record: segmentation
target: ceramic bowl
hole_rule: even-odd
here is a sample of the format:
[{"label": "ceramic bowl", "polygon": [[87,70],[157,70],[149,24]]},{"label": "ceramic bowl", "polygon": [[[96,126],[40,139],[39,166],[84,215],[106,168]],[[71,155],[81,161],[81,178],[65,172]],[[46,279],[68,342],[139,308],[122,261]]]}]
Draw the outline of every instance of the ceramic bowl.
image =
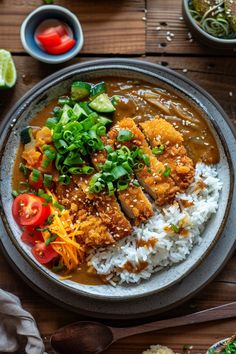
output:
[{"label": "ceramic bowl", "polygon": [[[1,215],[7,232],[11,240],[25,259],[36,269],[49,279],[70,291],[93,298],[119,301],[141,297],[160,292],[178,282],[197,267],[208,254],[221,235],[226,221],[231,202],[234,176],[227,144],[216,122],[224,119],[224,114],[213,98],[195,84],[184,77],[164,67],[139,61],[123,59],[109,59],[74,65],[58,72],[43,80],[26,94],[9,113],[5,120],[1,138],[2,143],[0,176],[2,181],[0,187],[2,208]],[[12,188],[11,184],[14,162],[20,140],[19,133],[39,111],[43,109],[47,103],[61,95],[65,94],[73,80],[92,81],[96,79],[101,79],[105,76],[110,76],[141,80],[163,87],[182,97],[198,109],[208,122],[210,128],[216,139],[220,154],[220,161],[217,167],[220,179],[224,181],[218,211],[209,221],[203,233],[203,239],[200,245],[195,245],[189,257],[183,262],[157,273],[153,274],[150,279],[135,285],[118,285],[114,288],[110,285],[102,285],[98,286],[84,285],[67,280],[60,280],[59,276],[37,262],[33,257],[29,248],[20,240],[21,230],[13,219],[11,211],[12,199],[11,192]]]},{"label": "ceramic bowl", "polygon": [[225,52],[232,53],[236,53],[236,38],[232,39],[229,39],[217,38],[209,34],[200,27],[193,18],[189,10],[189,0],[183,0],[182,3],[182,8],[183,16],[190,30],[193,35],[198,41],[204,45],[219,51],[219,54],[224,54]]},{"label": "ceramic bowl", "polygon": [[[44,5],[39,7],[29,14],[22,23],[20,32],[21,40],[23,46],[27,53],[40,61],[50,64],[56,64],[61,63],[67,61],[71,59],[78,54],[82,47],[84,41],[82,29],[79,21],[77,17],[70,11],[64,7],[56,5]],[[40,48],[35,39],[35,34],[39,26],[46,20],[49,21],[59,21],[63,23],[68,26],[72,33],[73,37],[76,41],[75,45],[67,52],[59,55],[52,55],[47,53]]]},{"label": "ceramic bowl", "polygon": [[207,350],[206,354],[211,354],[213,350],[215,351],[221,348],[223,344],[224,345],[229,339],[230,338],[226,338],[224,339],[223,339],[215,343]]}]

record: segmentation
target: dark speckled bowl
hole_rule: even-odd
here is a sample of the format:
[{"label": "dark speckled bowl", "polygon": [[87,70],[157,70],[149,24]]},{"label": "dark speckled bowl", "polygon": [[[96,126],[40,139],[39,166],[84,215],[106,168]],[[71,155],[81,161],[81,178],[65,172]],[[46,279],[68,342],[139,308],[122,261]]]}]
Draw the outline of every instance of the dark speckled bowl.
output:
[{"label": "dark speckled bowl", "polygon": [[[0,187],[2,208],[1,215],[4,225],[9,237],[24,259],[48,279],[69,291],[93,298],[111,300],[124,300],[142,297],[159,292],[170,287],[195,269],[209,253],[211,249],[222,234],[227,218],[233,192],[234,176],[230,158],[235,151],[231,146],[229,151],[224,135],[218,125],[225,121],[225,114],[215,101],[206,92],[184,77],[170,70],[160,66],[139,61],[123,59],[109,59],[74,65],[58,72],[43,80],[28,92],[13,108],[3,122],[1,136],[1,166],[0,171],[1,183]],[[217,167],[219,176],[224,183],[217,213],[212,217],[204,231],[203,240],[200,245],[195,245],[189,257],[183,262],[152,275],[150,279],[135,285],[113,287],[109,285],[95,286],[78,284],[69,280],[60,280],[58,276],[37,262],[33,257],[29,248],[20,240],[21,230],[12,217],[11,208],[12,203],[11,188],[11,183],[14,161],[20,140],[19,133],[24,126],[28,124],[29,120],[45,107],[47,103],[65,93],[73,80],[84,80],[92,81],[99,78],[101,79],[105,76],[125,77],[132,79],[140,79],[167,89],[181,96],[197,108],[208,122],[218,144],[220,155],[220,161]]]},{"label": "dark speckled bowl", "polygon": [[232,39],[229,39],[217,38],[209,34],[200,27],[193,18],[189,10],[189,0],[183,0],[182,2],[182,6],[183,16],[190,30],[193,35],[198,41],[204,45],[216,50],[219,50],[219,54],[231,53],[235,53],[236,55],[236,38]]}]

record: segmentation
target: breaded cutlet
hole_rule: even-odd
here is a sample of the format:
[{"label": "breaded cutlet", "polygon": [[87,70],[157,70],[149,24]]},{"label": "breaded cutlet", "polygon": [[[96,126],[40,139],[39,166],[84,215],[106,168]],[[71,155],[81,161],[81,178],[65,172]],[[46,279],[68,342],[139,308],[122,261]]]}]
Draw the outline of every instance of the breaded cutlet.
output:
[{"label": "breaded cutlet", "polygon": [[[174,181],[167,173],[168,169],[168,164],[158,161],[154,155],[149,147],[144,135],[141,131],[136,124],[133,119],[129,118],[125,118],[112,127],[108,134],[110,138],[114,140],[116,147],[123,145],[127,146],[132,149],[133,146],[137,146],[141,148],[146,155],[148,155],[150,162],[150,166],[145,166],[140,170],[136,171],[135,173],[140,183],[143,187],[152,197],[156,201],[157,205],[163,205],[172,201],[175,195],[179,190]],[[133,138],[126,142],[121,142],[117,141],[117,137],[120,130],[130,130],[133,134]]]},{"label": "breaded cutlet", "polygon": [[[141,187],[133,185],[133,181],[135,177],[133,176],[129,185],[127,189],[121,191],[117,191],[116,194],[123,210],[128,217],[137,225],[149,219],[153,214],[153,210],[151,204],[148,199],[145,195]],[[91,155],[91,158],[96,169],[99,171],[101,164],[104,164],[106,160],[106,152],[102,151],[99,151]],[[103,137],[103,141],[105,145],[110,145],[113,149],[115,146],[115,140]]]},{"label": "breaded cutlet", "polygon": [[119,204],[114,196],[110,196],[106,193],[108,192],[92,193],[89,192],[89,182],[92,177],[91,175],[87,176],[83,175],[84,176],[75,176],[74,179],[78,187],[80,187],[85,194],[87,199],[89,200],[96,209],[96,215],[100,217],[102,221],[107,227],[110,233],[115,240],[118,240],[131,234],[132,232],[132,227],[130,223],[126,218],[120,208]]},{"label": "breaded cutlet", "polygon": [[79,227],[79,231],[81,231],[80,236],[78,236],[78,241],[85,245],[89,247],[95,247],[95,248],[109,245],[114,243],[115,241],[105,224],[102,220],[96,213],[96,209],[88,199],[86,199],[86,196],[82,189],[77,186],[72,179],[70,185],[57,184],[56,193],[59,203],[69,209],[73,217],[74,222],[78,223]]},{"label": "breaded cutlet", "polygon": [[174,180],[177,186],[179,186],[181,192],[185,190],[192,183],[194,176],[195,171],[192,159],[187,156],[187,152],[183,144],[184,140],[182,134],[175,129],[172,124],[171,124],[164,119],[158,117],[153,120],[147,121],[139,124],[142,130],[148,141],[153,148],[158,148],[162,147],[163,151],[155,156],[156,158],[163,163],[167,163],[171,170],[171,176]]}]

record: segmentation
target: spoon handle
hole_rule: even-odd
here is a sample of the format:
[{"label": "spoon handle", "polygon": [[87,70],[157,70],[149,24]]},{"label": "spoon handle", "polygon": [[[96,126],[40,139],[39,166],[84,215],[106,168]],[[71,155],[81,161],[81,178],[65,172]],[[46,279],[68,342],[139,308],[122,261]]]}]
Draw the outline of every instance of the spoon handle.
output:
[{"label": "spoon handle", "polygon": [[138,326],[127,328],[111,328],[115,340],[127,337],[132,335],[144,333],[167,328],[171,328],[185,325],[194,324],[223,319],[236,317],[236,302],[232,302],[227,304],[205,310],[187,315],[170,319],[153,322]]}]

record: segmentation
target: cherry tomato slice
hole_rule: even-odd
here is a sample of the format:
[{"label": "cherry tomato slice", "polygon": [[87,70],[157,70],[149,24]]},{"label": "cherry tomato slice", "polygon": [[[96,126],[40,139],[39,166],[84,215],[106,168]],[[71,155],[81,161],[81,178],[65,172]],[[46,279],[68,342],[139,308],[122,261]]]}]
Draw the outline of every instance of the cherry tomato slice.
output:
[{"label": "cherry tomato slice", "polygon": [[38,189],[42,187],[43,183],[43,179],[42,175],[40,175],[37,182],[33,180],[33,172],[31,172],[29,176],[29,183],[33,188]]},{"label": "cherry tomato slice", "polygon": [[50,261],[58,256],[58,254],[53,248],[51,245],[45,246],[47,245],[43,242],[39,242],[41,243],[37,243],[32,249],[32,253],[39,263],[44,264],[51,262]]},{"label": "cherry tomato slice", "polygon": [[44,46],[45,51],[50,54],[59,55],[57,54],[62,54],[68,51],[75,45],[76,41],[72,38],[67,35],[65,35],[61,37],[61,44],[60,44],[56,46]]},{"label": "cherry tomato slice", "polygon": [[61,36],[55,31],[50,31],[52,32],[45,33],[41,33],[36,36],[37,40],[41,43],[41,45],[50,47],[51,46],[56,46],[60,44],[61,42]]},{"label": "cherry tomato slice", "polygon": [[33,246],[39,242],[41,242],[43,241],[43,237],[41,232],[35,229],[34,227],[29,226],[25,228],[22,234],[21,238],[23,242],[31,246]]},{"label": "cherry tomato slice", "polygon": [[57,32],[60,37],[64,36],[64,35],[68,34],[67,31],[66,27],[62,25],[60,25],[53,27],[49,27],[49,28],[45,30],[41,33],[39,34],[46,34],[52,32]]},{"label": "cherry tomato slice", "polygon": [[50,214],[50,209],[49,205],[45,205],[45,200],[39,197],[32,194],[20,194],[15,198],[12,206],[12,210],[13,216],[16,221],[19,225],[26,226],[34,226],[43,224]]}]

